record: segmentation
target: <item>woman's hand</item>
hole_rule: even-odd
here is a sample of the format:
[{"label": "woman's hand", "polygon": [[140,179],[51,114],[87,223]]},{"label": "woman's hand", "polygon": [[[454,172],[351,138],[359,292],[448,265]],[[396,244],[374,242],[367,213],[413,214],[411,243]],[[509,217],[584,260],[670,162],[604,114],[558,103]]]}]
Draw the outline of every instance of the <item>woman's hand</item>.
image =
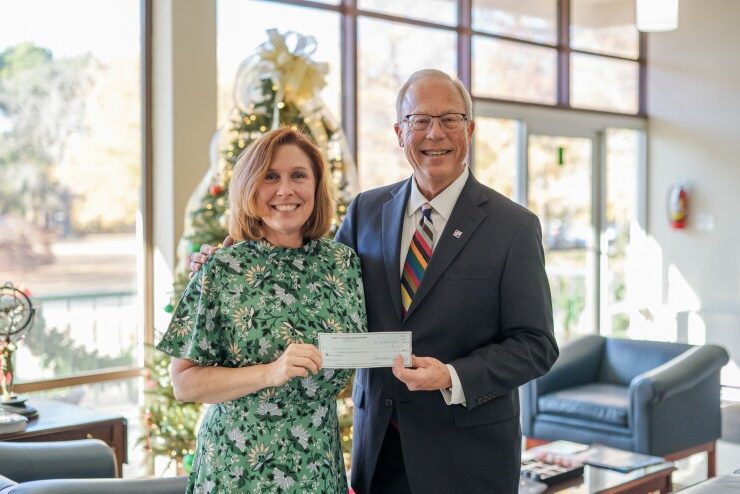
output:
[{"label": "woman's hand", "polygon": [[266,372],[266,379],[267,387],[276,387],[281,386],[294,377],[307,377],[310,373],[317,374],[322,365],[320,352],[316,346],[309,344],[294,343],[289,345],[281,356],[273,362],[267,365]]},{"label": "woman's hand", "polygon": [[259,391],[267,387],[280,387],[294,377],[307,377],[310,373],[317,374],[322,365],[320,352],[316,346],[309,344],[294,344],[289,345],[278,359],[268,364],[258,364],[235,368],[216,366],[202,366],[186,359],[172,358],[171,371],[174,392],[176,400],[184,402],[217,403],[234,400]]}]

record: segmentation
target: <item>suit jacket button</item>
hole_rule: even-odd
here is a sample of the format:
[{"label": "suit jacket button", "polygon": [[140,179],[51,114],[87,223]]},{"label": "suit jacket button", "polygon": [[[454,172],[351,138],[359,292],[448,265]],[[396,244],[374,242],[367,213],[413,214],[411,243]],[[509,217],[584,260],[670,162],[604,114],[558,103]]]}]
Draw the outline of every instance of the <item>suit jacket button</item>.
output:
[{"label": "suit jacket button", "polygon": [[392,407],[393,405],[393,400],[390,398],[386,398],[385,401],[385,405],[389,407]]}]

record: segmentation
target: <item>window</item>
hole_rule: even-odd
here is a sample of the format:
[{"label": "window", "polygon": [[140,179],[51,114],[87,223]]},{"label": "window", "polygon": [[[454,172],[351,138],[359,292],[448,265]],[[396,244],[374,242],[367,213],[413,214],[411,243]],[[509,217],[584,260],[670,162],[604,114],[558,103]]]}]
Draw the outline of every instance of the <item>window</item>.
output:
[{"label": "window", "polygon": [[570,101],[572,106],[577,107],[633,114],[639,112],[639,34],[636,28],[634,2],[630,0],[614,0],[607,2],[595,0],[571,0],[570,47],[578,51],[571,53],[570,64]]},{"label": "window", "polygon": [[455,25],[457,21],[457,16],[458,0],[426,0],[422,3],[415,0],[357,0],[357,5],[359,9],[415,19],[435,23],[450,25]]},{"label": "window", "polygon": [[249,0],[220,0],[217,7],[218,90],[218,124],[223,124],[234,104],[234,83],[238,68],[243,61],[256,53],[259,45],[267,41],[267,29],[276,28],[282,33],[290,31],[306,36],[314,36],[316,43],[313,60],[329,63],[329,72],[327,79],[327,85],[322,92],[322,98],[333,116],[339,120],[341,116],[340,93],[340,19],[337,13],[330,11],[300,7],[272,2]]},{"label": "window", "polygon": [[606,273],[602,283],[602,295],[603,305],[601,323],[602,333],[618,337],[626,337],[630,324],[630,319],[639,308],[633,294],[629,294],[628,272],[635,269],[634,248],[630,248],[635,230],[639,230],[638,215],[639,194],[638,189],[639,158],[641,145],[641,133],[630,129],[609,129],[606,134],[606,181],[604,223]]},{"label": "window", "polygon": [[557,0],[519,0],[515,2],[508,0],[472,0],[472,14],[473,30],[552,45],[557,44]]},{"label": "window", "polygon": [[358,110],[360,117],[358,124],[359,132],[359,172],[360,184],[363,190],[399,181],[409,176],[411,170],[400,149],[393,128],[393,123],[397,121],[395,106],[397,92],[400,87],[414,71],[424,68],[435,68],[454,74],[455,60],[455,33],[367,18],[360,18],[358,28],[359,33]]},{"label": "window", "polygon": [[645,120],[635,117],[628,118],[556,109],[534,109],[521,105],[488,101],[476,103],[476,130],[474,154],[474,173],[479,180],[528,207],[540,220],[548,275],[552,295],[555,335],[561,343],[597,330],[602,334],[622,337],[629,336],[637,320],[639,279],[635,280],[635,249],[644,234],[644,198],[640,185],[645,183]]},{"label": "window", "polygon": [[[607,2],[596,0],[529,0],[514,2],[507,0],[473,0],[472,5],[472,74],[472,92],[475,97],[527,102],[570,108],[583,108],[629,114],[639,114],[640,72],[640,37],[635,25],[633,0],[615,0]],[[565,15],[570,19],[569,29],[557,29]]]},{"label": "window", "polygon": [[474,168],[476,178],[482,183],[496,190],[509,198],[514,200],[518,199],[516,191],[518,172],[518,140],[520,129],[520,123],[515,120],[476,116],[476,130],[474,136],[474,155],[475,159]]},{"label": "window", "polygon": [[478,96],[554,105],[557,100],[556,76],[557,72],[557,53],[554,49],[489,38],[475,37],[473,41],[473,93]]},{"label": "window", "polygon": [[143,314],[138,290],[142,219],[140,199],[142,169],[141,136],[140,2],[133,0],[75,0],[71,1],[36,0],[4,3],[0,24],[0,253],[0,279],[28,290],[38,311],[35,324],[16,354],[16,382],[44,380],[139,365],[143,334]]},{"label": "window", "polygon": [[611,0],[607,2],[595,0],[571,0],[571,22],[570,31],[571,47],[575,49],[633,59],[637,59],[639,54],[639,34],[636,28],[634,0]]},{"label": "window", "polygon": [[638,108],[638,65],[634,62],[608,58],[585,54],[573,53],[571,60],[571,101],[573,106],[627,113],[636,113]]},{"label": "window", "polygon": [[594,300],[592,288],[594,284],[593,260],[592,199],[591,195],[592,185],[593,140],[583,137],[569,137],[533,134],[528,137],[528,206],[538,217],[542,225],[543,241],[546,253],[548,274],[552,296],[554,321],[556,335],[560,341],[567,340],[579,333],[593,332],[592,317]]}]

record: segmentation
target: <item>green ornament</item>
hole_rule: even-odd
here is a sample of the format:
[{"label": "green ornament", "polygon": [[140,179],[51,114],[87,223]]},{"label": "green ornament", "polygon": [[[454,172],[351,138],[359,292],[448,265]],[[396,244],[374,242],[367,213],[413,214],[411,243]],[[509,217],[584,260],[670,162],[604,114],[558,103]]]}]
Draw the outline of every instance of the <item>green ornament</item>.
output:
[{"label": "green ornament", "polygon": [[182,465],[185,472],[189,474],[191,470],[193,462],[194,456],[193,454],[187,454],[183,455],[182,460]]},{"label": "green ornament", "polygon": [[190,252],[192,253],[196,253],[200,251],[200,245],[192,243],[190,243]]},{"label": "green ornament", "polygon": [[164,311],[169,314],[174,312],[174,307],[172,304],[168,304],[164,307]]}]

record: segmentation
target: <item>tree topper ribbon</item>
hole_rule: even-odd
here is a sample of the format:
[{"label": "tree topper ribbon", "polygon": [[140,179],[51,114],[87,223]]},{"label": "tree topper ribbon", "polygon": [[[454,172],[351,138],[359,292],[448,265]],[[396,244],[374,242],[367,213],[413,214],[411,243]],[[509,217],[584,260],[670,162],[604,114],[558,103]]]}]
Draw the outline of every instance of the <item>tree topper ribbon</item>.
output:
[{"label": "tree topper ribbon", "polygon": [[311,61],[310,56],[316,51],[316,39],[311,36],[306,36],[290,31],[282,35],[275,29],[268,29],[267,33],[269,41],[260,44],[257,50],[261,62],[271,65],[274,79],[279,85],[285,99],[300,105],[311,100],[326,84],[325,78],[329,71],[328,63]]}]

